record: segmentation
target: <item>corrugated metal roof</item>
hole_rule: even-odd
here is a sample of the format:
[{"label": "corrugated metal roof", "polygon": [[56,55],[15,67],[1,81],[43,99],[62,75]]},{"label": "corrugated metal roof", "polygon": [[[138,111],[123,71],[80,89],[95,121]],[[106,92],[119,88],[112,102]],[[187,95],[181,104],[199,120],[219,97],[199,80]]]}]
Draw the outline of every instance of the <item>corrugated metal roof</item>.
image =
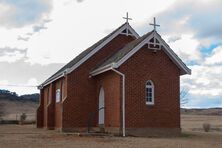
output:
[{"label": "corrugated metal roof", "polygon": [[119,27],[108,35],[103,38],[93,45],[85,50],[81,53],[68,63],[59,70],[45,81],[40,85],[42,85],[46,84],[53,80],[61,75],[62,75],[65,70],[70,68],[80,61],[82,59],[98,46],[101,44],[111,36],[116,33],[119,29],[125,25],[127,23],[125,23]]},{"label": "corrugated metal roof", "polygon": [[102,63],[95,67],[94,70],[98,69],[110,64],[115,63],[116,63],[121,59],[128,53],[133,49],[146,38],[151,34],[154,32],[150,32],[137,39],[127,44],[120,50],[119,50],[108,58]]}]

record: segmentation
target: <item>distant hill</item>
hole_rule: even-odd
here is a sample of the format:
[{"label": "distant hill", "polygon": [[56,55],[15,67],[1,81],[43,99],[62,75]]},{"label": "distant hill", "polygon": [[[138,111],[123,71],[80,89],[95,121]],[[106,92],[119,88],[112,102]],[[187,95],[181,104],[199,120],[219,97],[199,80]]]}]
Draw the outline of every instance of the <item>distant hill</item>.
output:
[{"label": "distant hill", "polygon": [[[18,96],[15,92],[11,92],[7,90],[1,90],[0,88],[0,118],[13,120],[17,118],[17,120],[22,113],[26,113],[28,119],[35,119],[36,115],[36,110],[39,104],[39,94],[30,94]],[[196,115],[209,115],[222,116],[222,108],[218,108],[200,109],[187,109],[181,108],[181,114]]]},{"label": "distant hill", "polygon": [[11,92],[7,90],[1,90],[0,88],[0,118],[7,119],[11,119],[13,120],[20,117],[19,116],[20,114],[25,113],[27,114],[28,118],[34,119],[35,117],[35,113],[39,103],[39,94],[30,94],[18,96],[15,92]]},{"label": "distant hill", "polygon": [[17,101],[25,102],[23,101],[39,102],[39,94],[37,93],[33,94],[29,94],[18,96],[15,92],[11,92],[7,90],[4,90],[0,89],[0,100],[2,99],[6,100]]},{"label": "distant hill", "polygon": [[201,109],[186,109],[182,108],[181,110],[181,114],[197,115],[209,115],[222,116],[222,108],[215,108]]}]

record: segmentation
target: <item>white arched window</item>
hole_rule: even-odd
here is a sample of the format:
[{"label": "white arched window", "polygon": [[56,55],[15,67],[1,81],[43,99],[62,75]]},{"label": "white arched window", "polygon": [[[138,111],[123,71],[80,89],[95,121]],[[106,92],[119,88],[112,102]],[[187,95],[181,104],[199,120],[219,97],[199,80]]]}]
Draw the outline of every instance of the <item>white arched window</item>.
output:
[{"label": "white arched window", "polygon": [[152,81],[150,80],[148,80],[146,84],[146,104],[149,105],[154,105],[154,85]]}]

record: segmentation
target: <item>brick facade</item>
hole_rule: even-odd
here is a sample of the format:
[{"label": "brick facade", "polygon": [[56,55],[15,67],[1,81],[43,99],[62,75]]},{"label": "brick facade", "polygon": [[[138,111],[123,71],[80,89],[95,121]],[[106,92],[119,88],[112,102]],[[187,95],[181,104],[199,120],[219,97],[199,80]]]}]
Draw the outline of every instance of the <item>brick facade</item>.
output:
[{"label": "brick facade", "polygon": [[105,95],[105,127],[121,127],[121,120],[122,122],[121,115],[121,97],[122,99],[121,92],[121,80],[120,76],[112,71],[105,72],[107,73],[102,74],[95,78],[97,81],[97,102],[99,102],[99,92],[101,87],[105,88],[104,89]]},{"label": "brick facade", "polygon": [[56,102],[55,105],[55,114],[54,112],[55,118],[55,128],[57,129],[61,129],[62,123],[62,106],[63,92],[64,90],[62,88],[64,84],[64,80],[62,79],[60,79],[60,80],[56,82],[55,87],[55,91],[58,89],[60,89],[61,99],[60,97],[60,102]]},{"label": "brick facade", "polygon": [[[37,127],[44,127],[50,129],[58,129],[64,131],[85,131],[90,121],[91,127],[98,127],[98,112],[99,92],[101,87],[103,87],[105,91],[105,125],[106,130],[113,128],[120,133],[122,128],[122,77],[113,71],[111,70],[98,75],[92,78],[89,74],[97,65],[101,63],[111,55],[122,48],[126,44],[134,40],[132,36],[119,35],[106,45],[75,70],[41,89],[40,101],[40,105],[37,111]],[[180,75],[180,70],[170,59],[163,50],[155,52],[146,46],[144,46],[122,65],[117,69],[121,72],[125,74],[125,87],[126,111],[126,129],[129,134],[134,131],[136,133],[140,133],[147,130],[147,133],[151,129],[167,129],[167,130],[171,129],[177,132],[180,130],[180,105],[179,101]],[[146,105],[145,98],[145,85],[148,80],[152,80],[154,84],[155,96],[154,105]],[[61,94],[61,101],[56,103],[56,90],[60,88]],[[89,119],[93,114],[93,118],[90,120]]]},{"label": "brick facade", "polygon": [[[117,50],[121,49],[125,44],[133,40],[133,38],[129,36],[130,37],[128,37],[124,35],[120,35],[115,38],[98,52],[79,67],[74,71],[68,75],[67,86],[67,99],[64,101],[63,106],[63,124],[64,128],[68,128],[69,129],[75,127],[87,127],[87,125],[90,114],[95,113],[98,108],[98,101],[97,96],[98,98],[97,90],[96,86],[97,82],[94,78],[90,78],[89,75],[90,71],[99,63],[104,61],[107,56],[112,54]],[[93,121],[93,126],[97,126],[97,119],[96,117]]]},{"label": "brick facade", "polygon": [[42,88],[40,91],[39,107],[37,108],[37,112],[36,119],[37,117],[36,121],[37,119],[36,123],[37,121],[36,125],[37,123],[37,128],[45,127],[44,126],[44,91]]},{"label": "brick facade", "polygon": [[[49,113],[47,105],[47,93],[48,85],[42,89],[44,93],[44,97],[41,97],[45,104],[41,104],[38,110],[41,110],[42,106],[44,106],[44,109],[42,109],[45,113],[42,115],[44,120],[44,127],[49,127],[49,124],[46,123],[52,120],[54,124],[53,127],[57,129],[68,130],[76,130],[87,127],[90,114],[95,113],[95,117],[92,122],[92,126],[97,126],[98,117],[97,113],[98,105],[98,91],[99,83],[96,78],[90,78],[89,75],[90,71],[97,65],[105,60],[107,57],[123,47],[127,43],[135,39],[132,36],[118,35],[98,52],[79,67],[71,73],[66,76],[64,82],[64,87],[62,93],[63,97],[63,101],[59,103],[55,103],[55,93],[57,88],[61,85],[60,79],[56,81],[49,85],[53,85],[53,90],[50,91],[50,94],[53,95],[52,99],[54,102],[52,106],[51,111],[54,109],[55,110],[53,114],[51,119],[47,118],[47,116]],[[112,117],[110,120],[114,118],[115,120],[109,122],[108,126],[119,126],[119,120],[120,116],[117,112],[118,117]],[[111,114],[110,109],[107,109],[106,114]],[[110,86],[106,86],[106,90]],[[105,120],[107,121],[110,119],[108,118]],[[109,83],[108,81],[103,83]],[[119,106],[119,103],[115,104]],[[118,100],[120,98],[115,98]],[[119,83],[116,85],[120,85]],[[109,102],[106,103],[109,104]]]},{"label": "brick facade", "polygon": [[[155,52],[156,53],[144,46],[121,66],[118,70],[125,74],[126,82],[125,81],[126,91],[126,128],[133,128],[137,127],[139,128],[143,127],[164,128],[180,128],[180,104],[179,100],[180,76],[180,71],[177,67],[164,52],[163,50]],[[145,85],[148,80],[152,80],[154,84],[154,105],[146,105],[145,100]]]}]

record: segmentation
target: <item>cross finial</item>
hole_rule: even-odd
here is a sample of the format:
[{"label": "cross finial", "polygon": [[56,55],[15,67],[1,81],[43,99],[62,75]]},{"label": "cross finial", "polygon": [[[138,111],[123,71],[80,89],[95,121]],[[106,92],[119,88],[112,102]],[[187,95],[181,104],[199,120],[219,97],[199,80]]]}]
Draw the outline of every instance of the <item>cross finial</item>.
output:
[{"label": "cross finial", "polygon": [[128,23],[129,20],[132,20],[132,18],[129,18],[128,13],[127,11],[126,15],[127,16],[122,18],[125,19],[126,19],[126,23]]},{"label": "cross finial", "polygon": [[154,31],[156,31],[156,27],[160,27],[160,25],[156,24],[156,18],[154,16],[154,23],[152,24],[151,22],[150,25],[154,26]]}]

